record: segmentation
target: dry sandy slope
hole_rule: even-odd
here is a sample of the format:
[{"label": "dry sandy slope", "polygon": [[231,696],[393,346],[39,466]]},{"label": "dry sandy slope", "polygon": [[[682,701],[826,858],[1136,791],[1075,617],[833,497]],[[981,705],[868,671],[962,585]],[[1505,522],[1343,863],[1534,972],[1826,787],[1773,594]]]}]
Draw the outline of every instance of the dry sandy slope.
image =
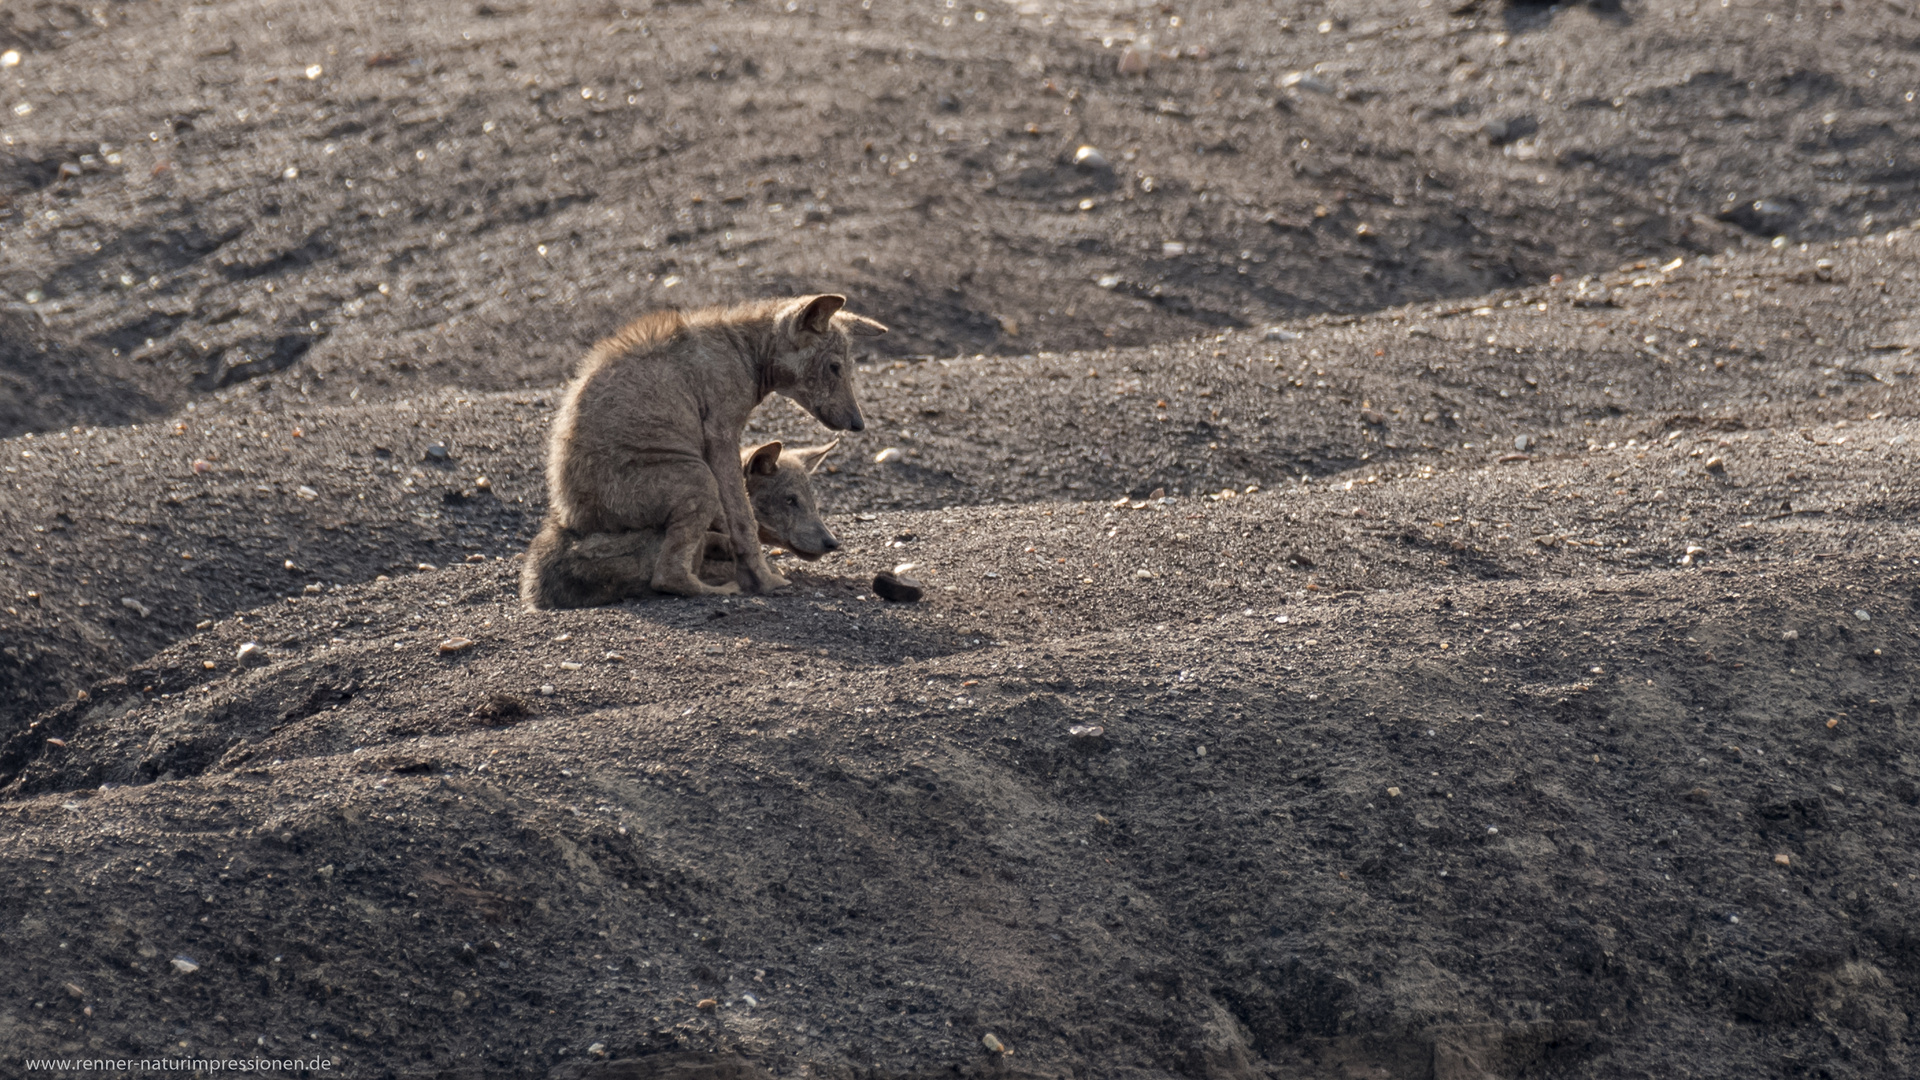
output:
[{"label": "dry sandy slope", "polygon": [[[0,153],[0,287],[43,320],[60,350],[130,385],[134,395],[40,396],[40,415],[0,416],[10,432],[162,413],[208,391],[285,369],[314,398],[400,397],[434,385],[501,390],[553,382],[588,343],[645,307],[837,288],[898,329],[894,353],[1010,352],[1146,343],[1317,312],[1350,312],[1606,269],[1624,258],[1880,230],[1920,217],[1920,26],[1900,2],[1814,7],[1790,3],[1597,5],[1203,4],[1182,11],[1104,3],[939,5],[570,4],[376,5],[347,0],[286,5],[265,21],[254,3],[113,4],[70,26],[68,8],[10,9],[0,30],[24,55],[0,80],[0,105],[13,109]],[[1121,77],[1119,53],[1144,37],[1154,43],[1147,75]],[[1085,171],[1071,162],[1083,142],[1100,147],[1110,167]],[[39,369],[0,358],[32,397]]]},{"label": "dry sandy slope", "polygon": [[[1390,313],[1282,343],[1209,340],[1171,351],[924,364],[869,373],[865,391],[882,431],[933,424],[912,470],[882,470],[851,454],[828,499],[847,549],[800,572],[792,595],[537,615],[518,612],[500,530],[523,527],[533,480],[504,467],[539,437],[541,412],[528,394],[308,413],[297,452],[241,453],[242,432],[296,444],[254,394],[206,411],[220,436],[145,429],[121,437],[217,447],[249,471],[194,478],[229,503],[263,479],[279,490],[370,446],[448,438],[457,467],[406,487],[407,470],[273,505],[316,508],[359,488],[355,519],[397,536],[423,503],[487,559],[281,600],[270,577],[224,595],[265,598],[47,714],[0,749],[11,782],[3,856],[44,888],[9,911],[8,951],[20,968],[8,1042],[108,1050],[320,1047],[362,1075],[537,1074],[601,1049],[618,1058],[675,1049],[742,1052],[771,1071],[993,1069],[978,1040],[992,1032],[1038,1075],[1440,1075],[1468,1060],[1499,1076],[1760,1073],[1816,1062],[1838,1075],[1893,1076],[1907,1068],[1916,913],[1903,839],[1914,830],[1915,454],[1905,353],[1859,347],[1876,378],[1744,352],[1724,336],[1632,350],[1647,377],[1621,378],[1618,352],[1547,345],[1651,323],[1680,334],[1689,282],[1631,287],[1615,309],[1489,301],[1481,314]],[[1254,478],[1261,492],[1128,503],[1061,501],[974,448],[1029,439],[1019,409],[1130,415],[1080,453],[1144,464],[1180,431],[1162,475],[1201,489]],[[1373,341],[1462,360],[1466,335],[1522,343],[1452,377],[1459,420],[1409,418],[1441,356],[1373,357]],[[1308,460],[1253,454],[1259,473],[1210,458],[1191,431],[1226,446],[1261,433],[1258,408],[1314,435]],[[896,608],[862,596],[867,573],[916,560],[936,587],[928,604]],[[916,416],[921,392],[962,376],[991,385],[970,416]],[[450,505],[442,495],[479,467],[501,475],[491,496]],[[1326,361],[1326,379],[1277,380],[1276,349]],[[1395,418],[1383,426],[1346,418],[1360,394]],[[263,642],[270,666],[237,671],[237,645]],[[1515,431],[1541,438],[1529,460],[1505,460]],[[447,659],[435,647],[451,634],[478,644]]]},{"label": "dry sandy slope", "polygon": [[[1898,426],[1821,448],[1753,434],[1914,411],[1914,235],[1902,230],[1866,241],[1692,262],[1664,274],[1652,267],[1472,301],[1295,325],[1300,338],[1273,342],[1257,332],[1107,352],[867,363],[859,389],[874,427],[847,446],[823,484],[831,510],[848,512],[1208,491],[1334,475],[1362,479],[1438,470],[1443,487],[1530,437],[1533,455],[1582,455],[1588,446],[1683,439],[1666,475],[1624,490],[1629,504],[1666,490],[1742,491],[1714,520],[1730,525],[1832,506],[1882,525],[1909,522],[1913,482]],[[539,457],[554,392],[440,393],[390,404],[327,406],[276,384],[230,389],[167,422],[11,440],[0,513],[9,537],[0,572],[12,602],[0,614],[0,681],[15,704],[8,726],[215,618],[320,585],[518,551],[543,503]],[[796,409],[774,400],[748,435],[813,443],[825,436]],[[1641,566],[1700,544],[1728,548],[1746,539],[1696,528],[1651,547]],[[902,465],[874,466],[871,453],[888,444],[907,451]],[[1715,455],[1726,458],[1725,484],[1698,468]],[[1847,470],[1866,451],[1872,481]],[[1762,445],[1805,466],[1746,453]]]},{"label": "dry sandy slope", "polygon": [[[36,888],[9,911],[10,1045],[58,1047],[325,1050],[362,1075],[476,1064],[524,1074],[584,1053],[733,1048],[776,1070],[985,1066],[978,1039],[994,1032],[1040,1075],[1335,1075],[1352,1066],[1429,1076],[1437,1045],[1476,1047],[1498,1075],[1767,1074],[1788,1054],[1850,1076],[1893,1076],[1910,1065],[1905,1023],[1916,936],[1912,732],[1920,596],[1912,570],[1848,558],[1794,570],[1684,569],[1617,577],[1479,582],[1443,571],[1405,591],[1226,588],[1197,606],[1193,590],[1056,584],[1093,626],[997,639],[978,636],[966,608],[997,604],[973,581],[921,608],[890,608],[846,594],[526,615],[503,603],[511,566],[462,567],[231,620],[132,673],[167,699],[103,686],[96,705],[49,713],[36,731],[68,745],[30,770],[0,850]],[[1243,530],[1273,519],[1261,496],[1199,511],[1187,529]],[[240,639],[271,642],[272,667],[219,674]],[[905,516],[918,529],[987,524],[993,511]],[[480,643],[447,661],[432,644],[452,632]],[[202,965],[189,977],[168,970],[174,954]],[[1185,573],[1215,574],[1202,551]]]}]

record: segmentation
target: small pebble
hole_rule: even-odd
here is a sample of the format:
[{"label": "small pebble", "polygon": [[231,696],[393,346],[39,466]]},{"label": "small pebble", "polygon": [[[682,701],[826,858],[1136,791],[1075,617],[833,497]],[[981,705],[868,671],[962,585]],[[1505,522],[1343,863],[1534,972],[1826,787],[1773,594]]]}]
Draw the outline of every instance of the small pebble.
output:
[{"label": "small pebble", "polygon": [[1364,423],[1377,426],[1384,425],[1387,421],[1385,414],[1370,408],[1360,410],[1360,417]]},{"label": "small pebble", "polygon": [[438,644],[438,652],[443,655],[458,653],[470,648],[474,645],[474,641],[468,638],[455,636],[444,640]]},{"label": "small pebble", "polygon": [[1068,736],[1079,739],[1089,739],[1098,738],[1104,735],[1105,728],[1100,725],[1073,725],[1068,728]]},{"label": "small pebble", "polygon": [[1534,437],[1526,434],[1516,435],[1513,441],[1513,446],[1516,451],[1525,453],[1536,443]]},{"label": "small pebble", "polygon": [[924,596],[925,588],[924,584],[915,578],[899,576],[890,572],[883,572],[876,575],[872,584],[873,592],[885,600],[898,603],[911,603],[919,601]]},{"label": "small pebble", "polygon": [[1859,621],[1864,622],[1870,622],[1872,618],[1871,614],[1866,609],[1856,609],[1853,613],[1854,617]]},{"label": "small pebble", "polygon": [[1090,172],[1104,171],[1111,167],[1107,158],[1096,148],[1090,145],[1082,145],[1077,150],[1073,159],[1074,164],[1081,169]]},{"label": "small pebble", "polygon": [[1332,85],[1310,73],[1296,70],[1282,77],[1280,84],[1283,88],[1296,89],[1321,94],[1331,94],[1335,90]]},{"label": "small pebble", "polygon": [[558,665],[562,670],[569,671],[576,671],[581,670],[584,666],[581,662],[562,662]]},{"label": "small pebble", "polygon": [[122,606],[134,612],[143,618],[150,616],[151,610],[137,599],[129,597],[121,597],[120,602]]},{"label": "small pebble", "polygon": [[296,495],[301,499],[310,501],[315,500],[319,497],[318,491],[310,486],[303,485],[296,488]]},{"label": "small pebble", "polygon": [[485,476],[480,476],[474,482],[474,487],[479,490],[486,491],[491,489],[491,482],[489,478]]},{"label": "small pebble", "polygon": [[901,460],[904,455],[898,447],[888,447],[876,453],[873,459],[876,464],[887,464]]},{"label": "small pebble", "polygon": [[991,1032],[982,1036],[982,1044],[990,1051],[1002,1054],[1010,1054],[1011,1052],[999,1038]]},{"label": "small pebble", "polygon": [[552,696],[556,693],[555,688],[552,684],[544,684],[539,687],[539,692],[541,696]]},{"label": "small pebble", "polygon": [[1150,68],[1149,51],[1132,46],[1128,46],[1123,50],[1118,63],[1118,70],[1120,74],[1128,76],[1135,75],[1144,75]]},{"label": "small pebble", "polygon": [[210,471],[213,467],[210,461],[203,459],[197,459],[192,462],[191,469],[196,474],[201,474]]},{"label": "small pebble", "polygon": [[439,442],[434,442],[426,448],[425,454],[428,459],[439,461],[445,461],[451,456],[446,444]]},{"label": "small pebble", "polygon": [[1279,327],[1270,327],[1264,332],[1263,340],[1270,342],[1286,342],[1298,340],[1302,335]]},{"label": "small pebble", "polygon": [[198,970],[200,965],[186,956],[182,955],[173,958],[171,963],[175,970],[182,974],[190,974]]},{"label": "small pebble", "polygon": [[1784,853],[1774,855],[1773,861],[1777,864],[1783,866],[1790,866],[1790,856]]},{"label": "small pebble", "polygon": [[1707,472],[1716,476],[1725,474],[1726,470],[1724,460],[1720,457],[1717,456],[1709,458],[1704,467]]},{"label": "small pebble", "polygon": [[1401,789],[1397,787],[1389,787],[1386,789],[1387,795],[1391,798],[1397,798],[1401,796]]},{"label": "small pebble", "polygon": [[[263,666],[269,662],[266,650],[256,641],[250,641],[241,645],[236,652],[236,660],[244,667],[256,667]],[[207,662],[207,666],[212,667],[211,662]]]}]

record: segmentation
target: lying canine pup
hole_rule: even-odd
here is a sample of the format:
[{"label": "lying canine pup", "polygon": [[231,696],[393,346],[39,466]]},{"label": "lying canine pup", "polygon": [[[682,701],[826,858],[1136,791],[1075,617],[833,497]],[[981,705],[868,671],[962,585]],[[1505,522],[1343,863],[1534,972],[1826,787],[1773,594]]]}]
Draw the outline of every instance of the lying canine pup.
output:
[{"label": "lying canine pup", "polygon": [[[536,609],[573,608],[611,604],[629,597],[649,595],[661,547],[661,533],[653,530],[584,534],[557,526],[549,519],[531,545],[521,577],[521,600]],[[741,450],[742,471],[756,521],[758,540],[787,548],[810,562],[841,546],[820,517],[810,477],[838,443],[786,451],[778,441]],[[715,531],[707,533],[702,578],[730,583],[736,572],[733,550],[725,534]]]},{"label": "lying canine pup", "polygon": [[[690,312],[666,311],[645,316],[593,347],[568,390],[557,415],[549,449],[547,527],[582,535],[654,532],[662,538],[648,587],[657,592],[693,595],[778,589],[787,583],[764,560],[736,455],[748,415],[770,392],[785,394],[830,429],[860,431],[865,425],[854,396],[849,337],[885,333],[884,325],[843,311],[844,297],[830,294]],[[698,578],[709,529],[719,520],[735,558],[738,583],[715,587]]]}]

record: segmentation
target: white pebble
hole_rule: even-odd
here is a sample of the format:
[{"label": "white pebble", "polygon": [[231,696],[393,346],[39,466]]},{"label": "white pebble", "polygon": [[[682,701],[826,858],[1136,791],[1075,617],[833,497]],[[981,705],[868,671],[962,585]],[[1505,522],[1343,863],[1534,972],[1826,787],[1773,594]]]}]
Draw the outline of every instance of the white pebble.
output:
[{"label": "white pebble", "polygon": [[1082,145],[1077,150],[1074,156],[1073,161],[1076,166],[1089,171],[1097,171],[1109,168],[1110,164],[1104,155],[1096,148],[1090,145]]}]

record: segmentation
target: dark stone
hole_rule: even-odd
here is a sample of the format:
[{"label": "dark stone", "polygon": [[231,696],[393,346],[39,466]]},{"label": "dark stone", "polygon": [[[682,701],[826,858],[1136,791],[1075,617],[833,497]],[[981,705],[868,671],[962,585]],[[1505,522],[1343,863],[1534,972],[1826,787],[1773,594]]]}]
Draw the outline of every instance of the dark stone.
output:
[{"label": "dark stone", "polygon": [[875,576],[872,586],[874,593],[889,602],[906,603],[918,602],[925,594],[925,585],[914,578],[898,576],[890,572],[881,572]]}]

